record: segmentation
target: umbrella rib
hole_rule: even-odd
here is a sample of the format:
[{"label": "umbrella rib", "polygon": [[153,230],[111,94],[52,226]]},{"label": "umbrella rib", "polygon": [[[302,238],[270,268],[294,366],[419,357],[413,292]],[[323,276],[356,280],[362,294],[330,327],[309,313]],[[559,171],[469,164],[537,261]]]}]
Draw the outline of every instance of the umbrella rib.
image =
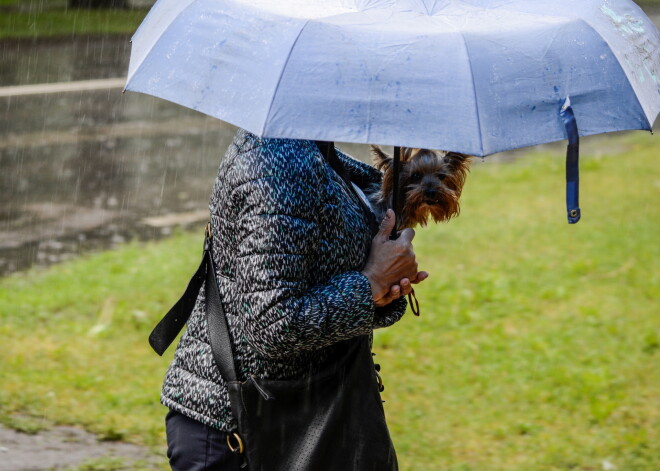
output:
[{"label": "umbrella rib", "polygon": [[289,50],[286,60],[285,60],[278,78],[277,84],[275,87],[264,123],[261,132],[261,136],[264,136],[265,131],[271,115],[272,109],[273,104],[278,91],[285,71],[294,49],[302,33],[312,19],[307,19],[302,26],[300,30],[292,44]]},{"label": "umbrella rib", "polygon": [[482,125],[477,96],[477,92],[475,83],[473,70],[472,65],[470,61],[470,55],[466,40],[464,34],[460,33],[461,38],[462,38],[467,58],[467,62],[470,69],[470,73],[473,91],[478,128],[479,143],[480,155],[483,156],[484,154],[483,142],[482,133]]}]

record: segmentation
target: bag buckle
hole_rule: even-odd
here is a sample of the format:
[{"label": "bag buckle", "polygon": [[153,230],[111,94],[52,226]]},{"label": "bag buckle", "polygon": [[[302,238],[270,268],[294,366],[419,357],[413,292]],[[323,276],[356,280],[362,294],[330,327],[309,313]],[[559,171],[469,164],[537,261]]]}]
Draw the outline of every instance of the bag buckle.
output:
[{"label": "bag buckle", "polygon": [[[233,433],[228,433],[226,438],[227,444],[231,452],[238,454],[243,454],[244,450],[244,445],[242,440],[240,436],[235,432],[231,432]],[[236,443],[232,444],[232,438],[233,438]]]}]

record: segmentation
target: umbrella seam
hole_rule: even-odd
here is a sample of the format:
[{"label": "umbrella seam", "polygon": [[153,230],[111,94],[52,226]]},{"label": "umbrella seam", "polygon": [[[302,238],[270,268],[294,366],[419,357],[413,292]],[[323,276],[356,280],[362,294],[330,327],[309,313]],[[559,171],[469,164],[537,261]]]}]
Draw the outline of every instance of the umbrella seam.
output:
[{"label": "umbrella seam", "polygon": [[472,65],[470,61],[470,55],[469,51],[465,37],[462,32],[460,35],[463,42],[467,57],[467,63],[469,67],[470,71],[473,93],[475,104],[475,109],[477,120],[478,128],[479,144],[480,154],[484,155],[483,141],[482,134],[482,125],[477,96],[477,92],[475,83],[473,70]]},{"label": "umbrella seam", "polygon": [[307,26],[311,20],[307,19],[301,28],[292,44],[282,68],[279,76],[278,81],[273,93],[266,117],[261,132],[261,136],[264,136],[265,131],[271,115],[272,109],[273,104],[281,83],[284,73],[286,69],[291,56],[300,37],[302,33]]}]

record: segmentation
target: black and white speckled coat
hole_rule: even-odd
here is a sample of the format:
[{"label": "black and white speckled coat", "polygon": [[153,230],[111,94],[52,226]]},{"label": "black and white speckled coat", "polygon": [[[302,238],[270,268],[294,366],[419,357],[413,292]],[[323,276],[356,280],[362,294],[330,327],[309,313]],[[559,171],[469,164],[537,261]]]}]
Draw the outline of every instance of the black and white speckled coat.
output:
[{"label": "black and white speckled coat", "polygon": [[[383,308],[374,308],[369,280],[360,272],[366,261],[372,237],[368,217],[340,177],[329,167],[312,141],[261,139],[240,129],[220,166],[210,201],[212,231],[215,237],[214,253],[221,298],[228,321],[238,376],[241,381],[250,373],[262,378],[279,379],[299,378],[316,371],[337,356],[346,345],[341,342],[361,335],[371,335],[374,328],[389,326],[403,315],[407,304],[403,298]],[[166,406],[201,422],[224,431],[230,431],[232,420],[226,386],[215,365],[209,342],[203,288],[165,378],[161,399]],[[356,185],[365,188],[380,181],[380,172],[339,152],[340,158]]]}]

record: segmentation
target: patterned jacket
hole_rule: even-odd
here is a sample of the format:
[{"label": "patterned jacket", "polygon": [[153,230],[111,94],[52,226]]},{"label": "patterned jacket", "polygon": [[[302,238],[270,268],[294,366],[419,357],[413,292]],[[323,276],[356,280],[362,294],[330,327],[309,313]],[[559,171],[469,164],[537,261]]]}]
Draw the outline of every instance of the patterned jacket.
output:
[{"label": "patterned jacket", "polygon": [[[220,166],[210,201],[211,223],[214,240],[214,254],[220,294],[228,322],[239,380],[244,380],[248,372],[262,378],[279,379],[301,378],[316,371],[340,354],[346,340],[363,335],[371,335],[374,328],[390,326],[403,315],[407,302],[402,298],[383,308],[374,308],[369,280],[359,272],[365,264],[373,235],[368,217],[344,182],[326,162],[312,141],[263,139],[239,129]],[[163,404],[189,417],[221,430],[230,431],[232,422],[226,385],[215,364],[210,347],[205,310],[205,297],[202,289],[165,378],[161,399]],[[370,166],[338,153],[352,180],[363,189],[379,183],[382,174]]]}]

